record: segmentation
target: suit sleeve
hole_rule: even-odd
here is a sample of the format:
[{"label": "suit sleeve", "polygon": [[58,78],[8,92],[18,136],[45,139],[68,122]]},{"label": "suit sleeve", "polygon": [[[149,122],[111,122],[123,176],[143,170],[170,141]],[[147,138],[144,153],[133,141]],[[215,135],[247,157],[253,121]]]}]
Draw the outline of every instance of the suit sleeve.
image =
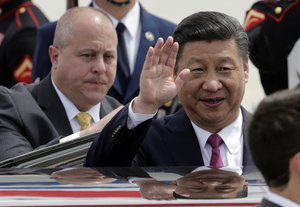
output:
[{"label": "suit sleeve", "polygon": [[21,120],[18,112],[14,106],[14,103],[10,95],[6,89],[0,86],[0,99],[1,97],[0,106],[0,160],[7,159],[19,155],[23,154],[32,150],[33,149],[29,141],[22,135],[22,131],[21,127],[23,124]]},{"label": "suit sleeve", "polygon": [[136,127],[130,130],[127,128],[128,110],[128,105],[117,114],[114,117],[104,128],[98,137],[96,138],[88,152],[86,160],[85,166],[90,167],[122,166],[130,166],[144,139],[149,127],[151,123],[151,119],[142,123]]},{"label": "suit sleeve", "polygon": [[[35,149],[43,147],[48,145],[53,144],[54,140],[58,141],[59,135],[50,121],[39,107],[29,92],[25,90],[21,91],[0,87],[0,151],[0,160],[2,160],[10,158],[30,152]],[[22,89],[26,87],[18,87]],[[15,86],[22,86],[19,84]]]}]

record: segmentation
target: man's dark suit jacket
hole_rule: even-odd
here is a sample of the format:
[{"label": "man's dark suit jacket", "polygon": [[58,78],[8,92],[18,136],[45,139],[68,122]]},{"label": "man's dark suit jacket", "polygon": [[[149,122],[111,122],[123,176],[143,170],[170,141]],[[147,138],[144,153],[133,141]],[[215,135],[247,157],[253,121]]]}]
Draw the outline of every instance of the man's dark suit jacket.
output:
[{"label": "man's dark suit jacket", "polygon": [[[141,34],[140,41],[133,73],[131,78],[128,84],[128,88],[124,94],[117,76],[113,85],[109,91],[108,94],[116,99],[123,104],[130,102],[134,97],[138,95],[139,89],[139,83],[140,75],[148,48],[151,46],[154,46],[158,38],[161,37],[166,40],[168,36],[172,35],[175,28],[175,24],[163,19],[153,15],[148,12],[141,6],[140,14],[141,20]],[[33,67],[32,72],[34,81],[37,78],[43,79],[49,72],[51,68],[51,64],[48,53],[48,47],[52,44],[56,25],[56,22],[52,22],[44,25],[38,30],[37,37],[37,41],[33,63]]]},{"label": "man's dark suit jacket", "polygon": [[[154,119],[144,122],[131,130],[127,129],[128,109],[128,104],[111,121],[103,130],[100,135],[93,143],[88,153],[85,165],[90,167],[105,166],[127,166],[131,164],[141,166],[203,166],[204,164],[196,135],[189,119],[183,109],[181,109],[173,115],[166,116],[158,119]],[[243,155],[243,166],[254,166],[245,140],[244,142]],[[251,115],[246,110],[242,108],[243,120],[243,133],[246,141],[246,126]]]},{"label": "man's dark suit jacket", "polygon": [[283,207],[285,206],[281,206],[276,204],[271,201],[264,198],[263,199],[259,205],[256,207]]},{"label": "man's dark suit jacket", "polygon": [[[43,145],[49,145],[58,143],[59,138],[72,134],[73,132],[63,105],[58,96],[51,81],[51,77],[49,74],[44,80],[37,84],[28,84],[28,85],[19,83],[10,89],[4,87],[0,87],[0,160],[2,160],[16,156],[30,151]],[[107,96],[101,101],[100,118],[104,116],[120,105],[114,98]]]}]

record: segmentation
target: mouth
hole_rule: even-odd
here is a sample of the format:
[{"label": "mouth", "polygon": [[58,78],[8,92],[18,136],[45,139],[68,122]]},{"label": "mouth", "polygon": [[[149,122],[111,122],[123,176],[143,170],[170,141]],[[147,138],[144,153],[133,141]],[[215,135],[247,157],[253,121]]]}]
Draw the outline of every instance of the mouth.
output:
[{"label": "mouth", "polygon": [[86,82],[90,84],[102,85],[106,85],[106,81],[100,80],[90,80]]},{"label": "mouth", "polygon": [[201,99],[200,97],[200,101],[204,103],[206,105],[210,107],[217,107],[222,104],[225,99],[225,98],[220,97],[216,97],[214,98],[207,98]]}]

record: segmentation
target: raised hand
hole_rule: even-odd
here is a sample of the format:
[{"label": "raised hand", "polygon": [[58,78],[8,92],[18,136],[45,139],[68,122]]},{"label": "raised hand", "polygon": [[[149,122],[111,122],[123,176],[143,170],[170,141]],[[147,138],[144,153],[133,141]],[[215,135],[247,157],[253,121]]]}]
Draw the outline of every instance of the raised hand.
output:
[{"label": "raised hand", "polygon": [[163,38],[159,38],[154,48],[150,47],[146,56],[140,80],[140,91],[139,95],[135,100],[133,104],[133,111],[137,113],[155,113],[156,110],[165,103],[175,97],[177,93],[176,85],[173,77],[177,54],[179,45],[174,41],[172,37],[168,37],[168,39],[164,42]]}]

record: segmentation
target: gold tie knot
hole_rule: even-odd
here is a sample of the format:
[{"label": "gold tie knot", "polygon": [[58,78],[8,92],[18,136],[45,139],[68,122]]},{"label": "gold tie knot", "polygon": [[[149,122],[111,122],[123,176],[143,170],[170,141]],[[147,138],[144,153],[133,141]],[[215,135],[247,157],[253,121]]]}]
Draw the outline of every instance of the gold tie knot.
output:
[{"label": "gold tie knot", "polygon": [[80,112],[76,115],[76,119],[81,127],[80,130],[83,130],[87,128],[91,125],[92,117],[88,114],[90,113],[84,112]]}]

